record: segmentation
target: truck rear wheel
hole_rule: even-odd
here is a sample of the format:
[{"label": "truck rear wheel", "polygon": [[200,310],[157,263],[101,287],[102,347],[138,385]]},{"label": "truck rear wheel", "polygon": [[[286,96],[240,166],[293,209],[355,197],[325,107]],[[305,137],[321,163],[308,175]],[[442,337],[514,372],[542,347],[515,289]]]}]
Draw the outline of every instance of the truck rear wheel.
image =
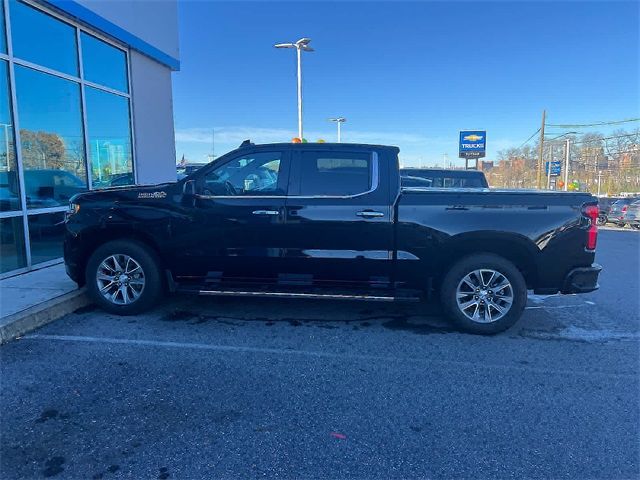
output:
[{"label": "truck rear wheel", "polygon": [[126,240],[114,240],[106,243],[97,248],[88,261],[85,274],[87,290],[92,299],[102,308],[108,312],[120,315],[131,315],[141,313],[153,307],[159,299],[163,289],[161,271],[156,255],[151,252],[138,242]]},{"label": "truck rear wheel", "polygon": [[467,256],[453,265],[446,275],[441,286],[441,300],[446,314],[457,327],[466,332],[477,334],[494,334],[504,331],[514,325],[521,316],[526,304],[527,292],[525,280],[517,267],[507,260],[497,255],[487,253]]}]

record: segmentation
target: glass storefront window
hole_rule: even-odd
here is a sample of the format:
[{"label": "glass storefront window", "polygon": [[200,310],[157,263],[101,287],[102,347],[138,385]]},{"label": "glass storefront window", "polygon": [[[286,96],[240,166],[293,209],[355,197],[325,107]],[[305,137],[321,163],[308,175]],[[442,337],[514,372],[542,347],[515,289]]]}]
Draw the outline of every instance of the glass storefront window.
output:
[{"label": "glass storefront window", "polygon": [[[86,32],[71,19],[67,21],[50,11],[43,2],[27,2],[23,0],[0,0],[0,56],[9,58],[0,58],[0,211],[5,217],[0,219],[0,274],[62,257],[65,212],[60,212],[74,194],[87,191],[90,182],[94,188],[134,185],[134,179],[127,51]],[[20,151],[15,145],[20,140]]]},{"label": "glass storefront window", "polygon": [[29,215],[28,222],[32,264],[40,263],[62,257],[63,253],[64,223],[64,212],[55,212],[53,213]]},{"label": "glass storefront window", "polygon": [[6,32],[5,24],[4,7],[4,2],[0,2],[0,16],[1,14],[0,23],[0,52],[7,53]]},{"label": "glass storefront window", "polygon": [[24,267],[26,266],[26,259],[24,238],[23,217],[16,217],[4,218],[0,219],[0,273],[2,273]]},{"label": "glass storefront window", "polygon": [[71,196],[86,189],[86,172],[79,84],[25,67],[15,65],[17,103],[20,120],[21,149],[28,208],[43,208],[67,205]]},{"label": "glass storefront window", "polygon": [[16,0],[11,0],[10,5],[10,16],[13,53],[15,57],[55,70],[74,76],[79,76],[75,27],[67,24],[35,8]]},{"label": "glass storefront window", "polygon": [[0,61],[0,211],[20,210],[20,195],[17,162],[15,152],[11,106],[8,81],[8,66],[6,61]]},{"label": "glass storefront window", "polygon": [[83,75],[85,80],[106,86],[116,90],[128,93],[128,83],[126,57],[125,52],[102,41],[82,31],[81,39],[83,66]]},{"label": "glass storefront window", "polygon": [[85,87],[85,99],[87,118],[87,129],[89,140],[89,155],[91,162],[92,184],[94,188],[126,185],[134,183],[132,162],[129,102],[127,98],[89,87]]}]

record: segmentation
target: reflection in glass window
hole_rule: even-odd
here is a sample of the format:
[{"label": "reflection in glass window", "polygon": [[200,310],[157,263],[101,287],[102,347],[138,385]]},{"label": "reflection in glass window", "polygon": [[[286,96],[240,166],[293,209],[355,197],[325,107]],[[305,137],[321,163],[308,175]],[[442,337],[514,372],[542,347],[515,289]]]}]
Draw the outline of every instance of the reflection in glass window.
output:
[{"label": "reflection in glass window", "polygon": [[0,218],[0,273],[2,273],[26,266],[26,260],[24,238],[23,217]]},{"label": "reflection in glass window", "polygon": [[371,179],[370,170],[371,156],[366,153],[360,153],[338,152],[334,153],[324,152],[303,152],[300,164],[300,195],[354,195],[366,192],[371,188]]},{"label": "reflection in glass window", "polygon": [[0,211],[16,210],[20,209],[20,199],[19,188],[13,131],[12,116],[8,82],[8,67],[6,61],[0,61]]},{"label": "reflection in glass window", "polygon": [[28,220],[32,264],[35,264],[62,257],[63,253],[64,223],[64,212],[56,212],[45,214],[29,215]]},{"label": "reflection in glass window", "polygon": [[127,98],[112,94],[86,86],[85,91],[85,101],[87,113],[87,130],[89,138],[89,157],[91,161],[92,184],[94,188],[126,185],[134,183],[133,177],[129,108],[129,102]]},{"label": "reflection in glass window", "polygon": [[81,38],[84,80],[104,85],[111,88],[124,92],[128,92],[127,71],[126,56],[125,52],[102,41],[82,31]]},{"label": "reflection in glass window", "polygon": [[11,0],[10,5],[11,31],[14,56],[70,75],[78,76],[78,64],[76,42],[76,32],[75,28],[43,12],[16,0]]},{"label": "reflection in glass window", "polygon": [[0,2],[0,13],[1,17],[0,20],[0,52],[7,53],[6,34],[5,22],[4,9],[4,2]]},{"label": "reflection in glass window", "polygon": [[36,71],[26,67],[16,65],[15,69],[17,104],[20,115],[21,148],[28,208],[42,208],[67,205],[71,196],[86,189],[86,173],[84,153],[84,144],[80,102],[80,88],[77,83]]},{"label": "reflection in glass window", "polygon": [[236,158],[222,165],[207,173],[204,180],[203,194],[207,195],[226,196],[285,194],[277,189],[281,163],[281,152],[261,152]]}]

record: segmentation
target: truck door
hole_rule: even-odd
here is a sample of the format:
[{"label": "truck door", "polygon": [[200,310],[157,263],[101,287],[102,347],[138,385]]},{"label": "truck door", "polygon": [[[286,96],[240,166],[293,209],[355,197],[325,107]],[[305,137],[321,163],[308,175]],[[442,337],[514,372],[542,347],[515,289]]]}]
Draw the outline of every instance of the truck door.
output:
[{"label": "truck door", "polygon": [[197,180],[197,191],[192,211],[193,221],[187,230],[180,234],[182,248],[177,248],[176,270],[184,275],[196,278],[205,277],[209,283],[227,282],[238,283],[255,282],[266,283],[276,281],[283,257],[282,243],[285,214],[284,210],[288,177],[289,152],[260,150],[246,152],[208,168]]},{"label": "truck door", "polygon": [[286,245],[285,252],[287,272],[298,276],[299,281],[311,281],[315,286],[369,287],[376,286],[389,287],[392,270],[393,229],[386,166],[379,157],[377,152],[342,147],[338,149],[330,148],[314,150],[305,148],[293,152],[289,191],[286,203]]}]

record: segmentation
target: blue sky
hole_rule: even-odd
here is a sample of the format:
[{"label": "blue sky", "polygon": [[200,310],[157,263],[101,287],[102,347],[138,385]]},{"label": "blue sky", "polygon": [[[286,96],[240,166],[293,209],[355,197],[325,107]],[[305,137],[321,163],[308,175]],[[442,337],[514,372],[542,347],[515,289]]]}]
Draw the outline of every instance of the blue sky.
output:
[{"label": "blue sky", "polygon": [[211,151],[211,128],[215,129],[215,152],[218,156],[238,146],[245,137],[257,142],[289,141],[297,133],[295,51],[273,49],[273,43],[294,41],[306,35],[316,51],[303,54],[304,110],[305,137],[310,141],[336,139],[336,128],[326,120],[333,116],[346,116],[342,140],[400,145],[403,164],[442,164],[444,154],[457,165],[457,138],[460,129],[487,129],[488,159],[495,159],[498,150],[521,145],[539,126],[542,108],[547,108],[549,123],[584,123],[639,117],[639,2],[416,2],[220,2],[188,1],[179,4],[181,71],[173,75],[177,155],[202,163]]}]

